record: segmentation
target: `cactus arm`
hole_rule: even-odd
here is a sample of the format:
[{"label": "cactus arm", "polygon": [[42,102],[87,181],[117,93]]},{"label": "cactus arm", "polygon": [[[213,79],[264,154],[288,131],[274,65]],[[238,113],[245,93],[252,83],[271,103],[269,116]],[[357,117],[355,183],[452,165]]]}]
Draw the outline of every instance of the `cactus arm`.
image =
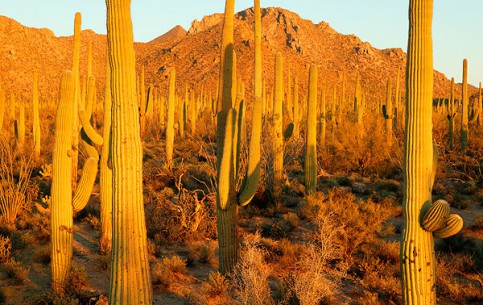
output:
[{"label": "cactus arm", "polygon": [[257,97],[253,108],[252,121],[252,129],[249,147],[249,155],[247,172],[244,178],[240,192],[238,196],[238,203],[241,207],[247,205],[253,198],[257,190],[260,177],[260,144],[261,136],[262,114],[262,102],[261,97]]},{"label": "cactus arm", "polygon": [[82,129],[92,142],[97,145],[102,145],[103,143],[103,137],[97,133],[98,132],[94,129],[89,120],[89,116],[87,112],[85,111],[79,111],[79,119],[81,123],[82,127]]},{"label": "cactus arm", "polygon": [[219,204],[220,209],[224,211],[226,210],[229,203],[231,178],[231,173],[233,152],[233,148],[234,127],[236,124],[236,110],[232,108],[227,111],[226,118],[224,148],[222,153],[219,174],[218,182]]},{"label": "cactus arm", "polygon": [[89,156],[84,165],[82,175],[79,183],[77,186],[74,196],[72,200],[73,212],[76,213],[82,210],[87,204],[90,198],[94,184],[96,179],[98,167],[98,159]]}]

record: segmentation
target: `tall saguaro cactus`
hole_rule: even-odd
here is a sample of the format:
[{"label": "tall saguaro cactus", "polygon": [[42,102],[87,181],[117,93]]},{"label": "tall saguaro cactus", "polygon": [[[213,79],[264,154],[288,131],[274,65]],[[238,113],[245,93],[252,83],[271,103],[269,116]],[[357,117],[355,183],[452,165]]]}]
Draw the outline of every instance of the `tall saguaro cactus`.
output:
[{"label": "tall saguaro cactus", "polygon": [[317,157],[316,148],[317,126],[317,85],[318,73],[316,65],[312,64],[310,67],[309,76],[309,88],[307,106],[307,125],[306,144],[305,167],[305,185],[307,194],[311,194],[315,193],[317,184]]},{"label": "tall saguaro cactus", "polygon": [[462,96],[461,127],[461,147],[464,152],[467,148],[468,142],[468,84],[467,80],[468,70],[468,64],[467,59],[463,59],[463,69],[462,92]]},{"label": "tall saguaro cactus", "polygon": [[80,64],[81,30],[82,17],[80,12],[75,13],[74,26],[74,38],[73,59],[72,70],[74,81],[74,109],[73,107],[74,115],[73,123],[72,144],[73,149],[72,166],[72,173],[71,175],[72,187],[75,188],[77,181],[78,155],[79,131],[79,120],[77,116],[78,111],[81,98],[80,85],[80,75],[79,68]]},{"label": "tall saguaro cactus", "polygon": [[273,151],[273,162],[272,195],[275,199],[279,198],[282,192],[283,174],[283,147],[284,145],[283,132],[283,62],[281,52],[277,52],[275,60],[274,92],[273,105],[273,120],[274,128]]},{"label": "tall saguaro cactus", "polygon": [[[251,138],[249,145],[249,155],[247,172],[243,180],[241,188],[238,192],[235,188],[240,154],[239,150],[241,137],[239,131],[243,130],[242,123],[244,101],[239,101],[239,108],[236,108],[235,97],[236,92],[232,86],[236,85],[235,74],[235,57],[233,51],[233,28],[234,0],[226,0],[223,33],[222,54],[223,72],[221,76],[222,90],[222,100],[218,102],[219,108],[217,119],[217,161],[218,169],[217,176],[218,180],[217,199],[217,223],[219,250],[220,272],[225,273],[232,271],[238,259],[238,238],[237,234],[238,206],[247,205],[255,195],[260,177],[260,146],[262,105],[260,96],[256,98],[253,109]],[[261,71],[261,65],[255,69]]]},{"label": "tall saguaro cactus", "polygon": [[111,69],[112,125],[112,141],[113,207],[113,222],[109,304],[152,304],[152,292],[148,258],[146,228],[145,223],[142,184],[142,152],[138,105],[136,97],[136,81],[134,48],[130,6],[131,0],[106,0],[107,12],[107,23],[108,57]]},{"label": "tall saguaro cactus", "polygon": [[454,124],[454,119],[456,115],[455,102],[455,97],[454,99],[455,94],[454,83],[454,78],[451,78],[451,86],[450,99],[449,99],[447,108],[448,116],[447,116],[449,123],[449,144],[451,151],[454,147],[454,129],[455,122]]},{"label": "tall saguaro cactus", "polygon": [[170,71],[169,81],[168,98],[167,113],[166,136],[166,149],[167,163],[168,167],[171,167],[173,162],[173,153],[174,137],[175,103],[176,95],[175,88],[176,74],[174,68]]},{"label": "tall saguaro cactus", "polygon": [[435,287],[435,265],[434,242],[432,233],[424,230],[420,223],[421,214],[427,210],[431,203],[432,175],[433,169],[432,120],[433,65],[432,44],[432,24],[433,0],[410,0],[409,9],[409,31],[406,79],[406,87],[407,97],[404,160],[404,185],[403,214],[405,226],[401,243],[401,250],[402,292],[404,304],[424,305],[435,304],[436,300]]}]

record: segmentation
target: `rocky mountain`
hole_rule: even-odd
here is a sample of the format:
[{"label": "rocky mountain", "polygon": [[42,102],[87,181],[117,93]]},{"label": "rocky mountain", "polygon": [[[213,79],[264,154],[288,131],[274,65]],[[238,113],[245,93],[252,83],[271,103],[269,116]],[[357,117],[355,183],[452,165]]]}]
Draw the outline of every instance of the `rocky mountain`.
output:
[{"label": "rocky mountain", "polygon": [[[305,95],[309,64],[316,63],[319,67],[319,86],[331,91],[334,86],[340,86],[343,74],[347,80],[347,95],[351,95],[354,89],[357,74],[361,75],[362,88],[369,100],[384,100],[387,77],[391,77],[394,84],[398,68],[401,72],[400,87],[404,89],[404,76],[406,56],[402,49],[375,49],[370,43],[362,41],[355,35],[345,35],[338,33],[325,22],[315,24],[292,12],[279,8],[263,8],[262,13],[262,33],[263,71],[268,91],[272,88],[274,68],[274,58],[277,51],[283,53],[285,77],[290,68],[293,80],[297,75],[301,89],[301,96]],[[176,68],[178,90],[182,91],[185,83],[199,91],[202,83],[208,91],[215,92],[219,72],[222,13],[204,17],[201,21],[194,20],[188,32],[179,26],[147,43],[135,43],[138,72],[144,64],[146,73],[146,84],[152,83],[160,87],[162,91],[166,90],[168,73],[171,68]],[[41,98],[49,99],[58,97],[58,88],[62,72],[72,66],[73,37],[57,37],[48,29],[28,28],[9,18],[0,16],[0,77],[3,88],[27,100],[31,96],[32,74],[34,70],[39,70],[39,85]],[[246,85],[247,98],[250,99],[252,90],[254,47],[253,28],[253,9],[247,9],[236,14],[235,23],[235,48],[237,55],[237,70]],[[87,49],[88,43],[92,42],[93,58],[93,70],[96,77],[99,95],[103,92],[106,56],[106,36],[97,34],[90,30],[83,30],[82,37],[81,76],[86,74]],[[434,97],[446,96],[449,91],[449,80],[442,74],[435,70]]]}]

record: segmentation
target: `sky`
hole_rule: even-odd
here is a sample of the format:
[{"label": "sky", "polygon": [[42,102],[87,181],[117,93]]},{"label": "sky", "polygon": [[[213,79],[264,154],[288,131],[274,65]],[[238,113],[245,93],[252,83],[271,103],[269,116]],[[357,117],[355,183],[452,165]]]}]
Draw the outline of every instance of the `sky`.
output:
[{"label": "sky", "polygon": [[[354,34],[378,48],[402,48],[405,52],[407,48],[408,18],[408,0],[261,0],[261,7],[280,7],[293,11],[305,19],[310,19],[315,23],[326,21],[337,31],[344,34]],[[434,68],[443,73],[449,78],[454,77],[456,82],[461,82],[462,74],[462,63],[464,58],[468,59],[468,79],[471,84],[476,85],[483,80],[483,19],[480,14],[483,10],[483,0],[434,0],[433,37]],[[82,13],[82,28],[105,34],[106,30],[105,19],[105,1],[101,0],[0,0],[0,14],[14,19],[26,26],[51,29],[57,36],[72,36],[74,14],[78,11]],[[200,20],[203,16],[224,11],[224,0],[132,0],[132,16],[135,42],[147,42],[161,35],[179,24],[187,30],[194,19]],[[238,11],[253,6],[253,1],[237,0],[235,10]]]}]

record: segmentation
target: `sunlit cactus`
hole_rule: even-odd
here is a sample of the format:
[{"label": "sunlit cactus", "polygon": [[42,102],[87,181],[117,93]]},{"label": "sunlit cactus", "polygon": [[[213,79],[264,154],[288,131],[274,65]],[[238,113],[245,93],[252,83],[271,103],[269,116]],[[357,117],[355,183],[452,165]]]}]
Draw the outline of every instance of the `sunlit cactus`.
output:
[{"label": "sunlit cactus", "polygon": [[113,224],[111,258],[109,304],[152,304],[153,299],[148,257],[142,183],[142,150],[140,133],[138,105],[136,99],[136,83],[135,58],[130,6],[131,0],[106,0],[107,18],[108,61],[111,65],[112,131],[111,149],[113,182]]},{"label": "sunlit cactus", "polygon": [[384,116],[386,120],[386,141],[388,146],[392,146],[393,140],[393,125],[394,111],[392,97],[392,87],[390,78],[389,77],[387,81],[386,94],[386,103],[384,108],[383,109]]},{"label": "sunlit cactus", "polygon": [[468,74],[468,64],[467,59],[463,59],[463,71],[462,92],[462,96],[461,127],[461,148],[464,152],[468,145],[468,89],[468,80],[467,82]]},{"label": "sunlit cactus", "polygon": [[110,66],[107,62],[106,67],[106,81],[104,99],[103,141],[100,163],[100,209],[101,231],[101,235],[99,243],[99,249],[101,254],[109,254],[111,250],[112,232],[112,167],[109,163],[111,144],[111,111]]},{"label": "sunlit cactus", "polygon": [[273,129],[274,133],[273,140],[273,167],[272,190],[272,196],[277,200],[280,196],[282,191],[283,181],[283,150],[284,146],[283,129],[283,61],[281,52],[277,52],[275,60],[275,73],[274,80],[275,78],[273,105]]},{"label": "sunlit cactus", "polygon": [[448,112],[447,116],[449,124],[449,143],[450,149],[454,149],[454,139],[455,119],[456,114],[455,103],[455,97],[454,78],[451,78],[451,86],[450,97],[448,101],[447,112]]},{"label": "sunlit cactus", "polygon": [[407,107],[403,172],[404,176],[404,192],[403,207],[404,229],[402,236],[400,257],[402,277],[402,288],[403,304],[436,304],[435,275],[435,260],[433,234],[423,229],[420,223],[420,218],[430,206],[432,201],[431,195],[433,166],[432,122],[433,63],[431,30],[432,24],[433,0],[410,0],[409,7],[409,30],[406,79]]},{"label": "sunlit cactus", "polygon": [[176,93],[175,89],[176,75],[174,67],[170,72],[169,81],[168,99],[167,110],[166,135],[166,163],[169,168],[173,165],[173,154],[174,136],[175,114],[175,105]]},{"label": "sunlit cactus", "polygon": [[312,194],[316,192],[317,180],[317,152],[316,148],[317,134],[317,87],[318,73],[316,65],[312,64],[310,67],[309,76],[309,89],[307,103],[307,125],[305,161],[304,171],[305,173],[305,186],[307,194]]}]

